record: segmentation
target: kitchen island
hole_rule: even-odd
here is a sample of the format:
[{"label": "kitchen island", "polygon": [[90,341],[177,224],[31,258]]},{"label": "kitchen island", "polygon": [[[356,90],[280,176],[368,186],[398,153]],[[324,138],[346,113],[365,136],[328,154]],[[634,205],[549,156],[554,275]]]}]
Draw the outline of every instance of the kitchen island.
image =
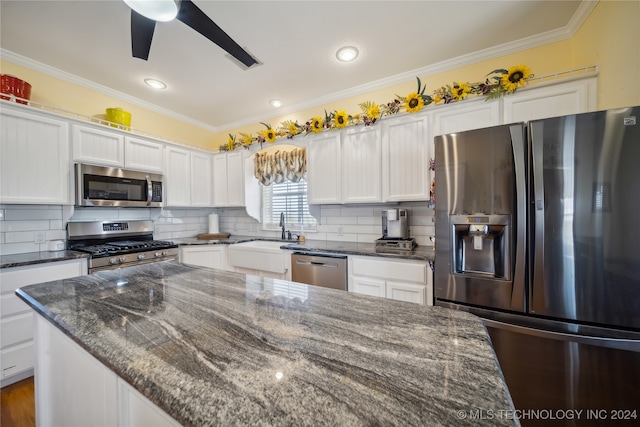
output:
[{"label": "kitchen island", "polygon": [[[519,425],[513,417],[513,405],[485,329],[479,317],[438,307],[428,307],[290,282],[168,262],[161,262],[24,287],[15,292],[36,311],[39,322],[53,325],[102,364],[181,425],[363,426],[368,425],[430,426],[435,425]],[[36,368],[36,395],[39,374]],[[73,401],[67,410],[74,411]]]}]

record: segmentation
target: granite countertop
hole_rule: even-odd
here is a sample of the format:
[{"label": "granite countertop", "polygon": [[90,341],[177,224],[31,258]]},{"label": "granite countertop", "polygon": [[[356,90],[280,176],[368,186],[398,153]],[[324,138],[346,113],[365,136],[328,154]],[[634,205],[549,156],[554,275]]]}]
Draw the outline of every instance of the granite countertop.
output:
[{"label": "granite countertop", "polygon": [[319,253],[337,253],[347,255],[356,255],[371,256],[427,261],[431,262],[435,261],[435,252],[431,246],[418,246],[412,251],[404,251],[395,253],[389,252],[376,252],[374,243],[345,242],[337,241],[307,240],[303,243],[287,240],[273,239],[251,236],[231,236],[227,239],[211,240],[198,240],[197,237],[189,238],[174,239],[173,242],[180,245],[194,245],[233,244],[256,240],[279,241],[283,243],[282,249],[305,251]]},{"label": "granite countertop", "polygon": [[513,405],[482,321],[471,314],[439,307],[429,307],[290,282],[180,264],[172,261],[101,272],[86,276],[27,286],[15,292],[28,304],[180,423],[187,425],[357,426],[518,425],[518,421],[506,416],[480,419],[466,415],[479,410],[514,414]]},{"label": "granite countertop", "polygon": [[90,254],[69,250],[65,250],[61,251],[49,251],[25,253],[20,254],[2,255],[0,257],[0,269],[25,266],[45,263],[62,261],[83,258],[88,258]]}]

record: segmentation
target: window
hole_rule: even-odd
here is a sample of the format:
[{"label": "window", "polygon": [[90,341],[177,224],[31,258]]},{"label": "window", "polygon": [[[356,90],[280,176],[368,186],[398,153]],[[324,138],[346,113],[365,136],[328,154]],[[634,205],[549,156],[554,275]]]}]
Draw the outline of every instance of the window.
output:
[{"label": "window", "polygon": [[298,231],[302,228],[305,230],[316,230],[317,223],[315,218],[310,215],[307,199],[307,181],[303,179],[296,183],[288,181],[278,184],[274,183],[268,186],[263,186],[262,192],[263,198],[263,228],[271,230],[280,228],[279,224],[281,212],[285,213],[285,226],[287,230]]}]

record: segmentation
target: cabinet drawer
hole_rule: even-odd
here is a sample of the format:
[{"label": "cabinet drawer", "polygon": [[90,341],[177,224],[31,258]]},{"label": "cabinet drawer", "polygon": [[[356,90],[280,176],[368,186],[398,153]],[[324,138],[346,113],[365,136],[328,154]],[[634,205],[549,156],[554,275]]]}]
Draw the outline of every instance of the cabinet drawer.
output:
[{"label": "cabinet drawer", "polygon": [[6,378],[26,370],[33,368],[34,364],[34,346],[33,342],[29,342],[11,348],[6,350],[1,351],[1,358],[2,378]]},{"label": "cabinet drawer", "polygon": [[0,284],[2,293],[14,292],[16,288],[32,284],[58,280],[87,274],[87,263],[86,259],[76,259],[73,260],[54,262],[43,264],[36,266],[28,266],[3,269],[0,272]]},{"label": "cabinet drawer", "polygon": [[383,261],[379,258],[373,257],[360,258],[354,256],[352,266],[353,270],[352,273],[356,275],[372,277],[383,279],[398,280],[406,282],[412,282],[426,284],[427,264],[395,261]]},{"label": "cabinet drawer", "polygon": [[14,294],[4,294],[0,296],[1,306],[0,304],[1,309],[0,313],[3,318],[5,318],[21,312],[26,312],[30,310],[30,307]]},{"label": "cabinet drawer", "polygon": [[2,319],[0,322],[2,335],[0,340],[0,344],[3,349],[19,342],[28,340],[33,338],[33,314],[31,311],[26,313]]}]

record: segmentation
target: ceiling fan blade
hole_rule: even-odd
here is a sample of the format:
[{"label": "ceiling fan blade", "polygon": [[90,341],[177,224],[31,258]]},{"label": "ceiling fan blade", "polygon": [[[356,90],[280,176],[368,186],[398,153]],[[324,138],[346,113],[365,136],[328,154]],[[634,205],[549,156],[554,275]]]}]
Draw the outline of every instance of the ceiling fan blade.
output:
[{"label": "ceiling fan blade", "polygon": [[155,27],[156,21],[145,17],[131,9],[131,30],[132,52],[133,57],[139,58],[147,61],[149,54]]},{"label": "ceiling fan blade", "polygon": [[243,49],[190,0],[182,0],[179,12],[176,18],[201,34],[222,48],[246,66],[249,67],[258,62]]}]

